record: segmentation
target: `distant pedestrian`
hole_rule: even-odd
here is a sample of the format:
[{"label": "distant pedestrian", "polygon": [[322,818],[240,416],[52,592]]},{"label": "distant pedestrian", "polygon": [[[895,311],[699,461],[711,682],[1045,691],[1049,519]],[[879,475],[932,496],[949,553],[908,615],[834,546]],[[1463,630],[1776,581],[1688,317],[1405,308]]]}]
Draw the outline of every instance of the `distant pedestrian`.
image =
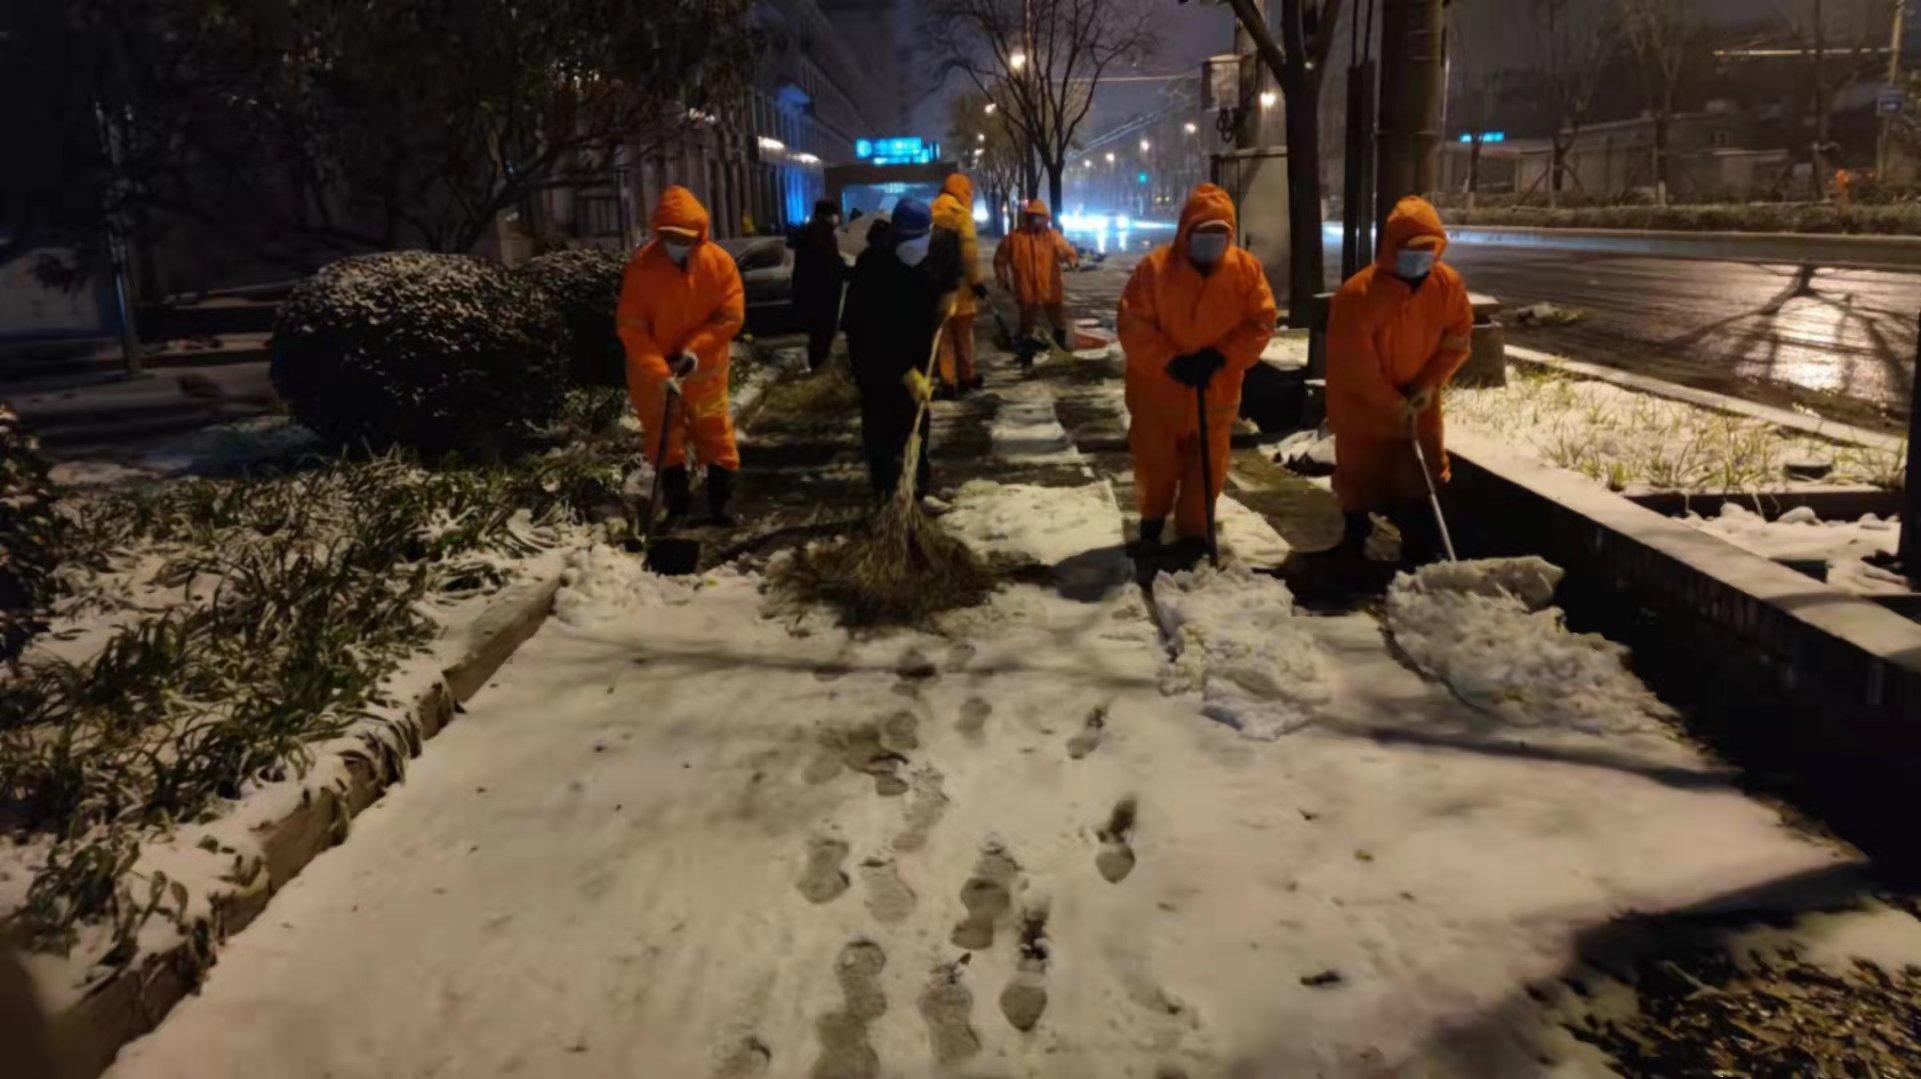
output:
[{"label": "distant pedestrian", "polygon": [[1327,416],[1337,445],[1333,487],[1346,520],[1341,549],[1360,553],[1371,529],[1369,511],[1385,512],[1404,535],[1404,560],[1415,564],[1438,554],[1440,539],[1426,501],[1427,490],[1411,444],[1418,436],[1436,484],[1449,480],[1440,392],[1471,354],[1473,315],[1461,276],[1441,261],[1448,241],[1437,211],[1424,198],[1402,198],[1388,218],[1375,262],[1347,281],[1332,302],[1328,335]]},{"label": "distant pedestrian", "polygon": [[[873,492],[880,500],[889,497],[899,484],[904,452],[920,403],[932,397],[933,385],[925,373],[937,331],[948,316],[963,279],[957,245],[951,236],[936,238],[928,205],[907,197],[895,205],[890,226],[877,234],[856,262],[848,290],[844,321],[851,367],[860,393],[863,445]],[[927,496],[931,479],[927,423],[922,424],[923,447],[913,485],[917,497]]]},{"label": "distant pedestrian", "polygon": [[1036,198],[1024,205],[1022,227],[1002,240],[995,255],[995,271],[998,282],[1016,297],[1019,308],[1018,340],[1024,362],[1031,357],[1030,341],[1045,317],[1055,343],[1063,350],[1070,350],[1064,307],[1064,288],[1062,267],[1078,265],[1078,255],[1060,232],[1053,228],[1047,205]]},{"label": "distant pedestrian", "polygon": [[983,383],[976,366],[974,328],[979,300],[986,298],[987,292],[979,262],[977,233],[973,212],[974,190],[970,179],[960,172],[948,175],[931,208],[936,229],[951,233],[958,246],[964,289],[958,296],[941,343],[940,373],[943,389],[958,395],[980,388]]},{"label": "distant pedestrian", "polygon": [[[739,460],[728,400],[731,343],[744,324],[744,286],[733,258],[711,240],[709,212],[687,188],[672,185],[663,192],[652,218],[654,238],[634,253],[624,272],[617,312],[617,329],[626,351],[628,389],[644,431],[643,450],[659,474],[669,522],[678,522],[689,513],[690,487],[685,444],[691,439],[705,469],[709,512],[715,520],[726,524]],[[659,441],[670,379],[678,379],[683,394],[668,425],[665,457],[659,456]]]},{"label": "distant pedestrian", "polygon": [[813,216],[790,243],[795,251],[792,300],[799,323],[808,335],[808,360],[810,369],[818,369],[827,361],[836,334],[844,285],[848,275],[848,267],[841,254],[838,236],[841,209],[835,200],[822,199],[815,204]]},{"label": "distant pedestrian", "polygon": [[[1257,361],[1276,327],[1277,309],[1260,260],[1234,243],[1237,215],[1230,195],[1215,184],[1194,187],[1182,212],[1174,242],[1150,252],[1135,269],[1120,300],[1117,329],[1126,357],[1125,389],[1142,547],[1159,545],[1167,516],[1174,512],[1178,535],[1185,540],[1205,538],[1209,509],[1225,483],[1232,430],[1238,414],[1244,375]],[[1205,391],[1209,444],[1201,447],[1198,391]],[[1202,452],[1211,462],[1212,489],[1203,487]]]}]

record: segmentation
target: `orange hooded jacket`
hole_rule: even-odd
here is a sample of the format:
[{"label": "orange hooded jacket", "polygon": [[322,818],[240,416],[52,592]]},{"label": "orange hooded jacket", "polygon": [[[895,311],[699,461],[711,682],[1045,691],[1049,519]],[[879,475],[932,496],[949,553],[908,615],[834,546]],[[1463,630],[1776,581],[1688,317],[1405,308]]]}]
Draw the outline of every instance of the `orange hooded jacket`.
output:
[{"label": "orange hooded jacket", "polygon": [[[733,257],[710,240],[710,215],[690,190],[674,185],[663,192],[651,220],[657,237],[637,250],[625,268],[616,316],[617,330],[626,352],[628,389],[641,421],[651,433],[645,448],[650,456],[656,452],[656,425],[664,407],[663,387],[669,375],[668,360],[686,350],[699,358],[697,372],[682,381],[687,422],[674,425],[691,430],[706,462],[737,466],[727,408],[730,344],[744,325],[744,287]],[[698,237],[684,267],[675,264],[664,249],[659,231],[666,228],[690,230]],[[681,457],[678,430],[672,437],[667,459],[672,463]]]},{"label": "orange hooded jacket", "polygon": [[1238,245],[1231,246],[1213,270],[1204,277],[1187,256],[1189,237],[1197,225],[1220,220],[1236,231],[1238,218],[1230,195],[1218,186],[1206,182],[1193,189],[1182,212],[1174,242],[1148,254],[1135,269],[1120,299],[1117,322],[1119,338],[1126,356],[1125,384],[1128,409],[1137,418],[1145,414],[1194,416],[1194,391],[1169,376],[1164,369],[1173,357],[1213,346],[1226,358],[1226,368],[1208,385],[1207,400],[1210,412],[1237,413],[1243,376],[1257,361],[1276,328],[1277,308],[1259,259]]},{"label": "orange hooded jacket", "polygon": [[[1344,509],[1352,512],[1425,497],[1425,488],[1413,459],[1403,405],[1416,390],[1439,390],[1470,356],[1473,312],[1464,283],[1451,267],[1439,261],[1417,291],[1393,274],[1396,257],[1416,237],[1432,237],[1438,258],[1446,252],[1447,234],[1433,205],[1414,195],[1400,200],[1387,221],[1376,261],[1345,283],[1332,302],[1328,335],[1327,417],[1338,444],[1334,487]],[[1418,418],[1419,437],[1437,479],[1445,481],[1449,472],[1444,451],[1442,410],[1438,400]]]},{"label": "orange hooded jacket", "polygon": [[966,175],[957,172],[949,175],[944,182],[940,194],[931,205],[933,226],[950,230],[958,237],[963,274],[963,287],[957,292],[952,317],[967,318],[976,314],[979,306],[971,288],[984,282],[980,267],[977,232],[973,214],[974,191],[971,181]]},{"label": "orange hooded jacket", "polygon": [[[1049,226],[1035,232],[1024,225],[1001,241],[995,256],[995,275],[1003,286],[1014,292],[1018,303],[1024,306],[1049,306],[1062,304],[1064,300],[1062,265],[1078,265],[1078,255],[1061,233]],[[1027,202],[1022,215],[1034,215],[1046,219],[1051,216],[1045,204],[1038,199]]]}]

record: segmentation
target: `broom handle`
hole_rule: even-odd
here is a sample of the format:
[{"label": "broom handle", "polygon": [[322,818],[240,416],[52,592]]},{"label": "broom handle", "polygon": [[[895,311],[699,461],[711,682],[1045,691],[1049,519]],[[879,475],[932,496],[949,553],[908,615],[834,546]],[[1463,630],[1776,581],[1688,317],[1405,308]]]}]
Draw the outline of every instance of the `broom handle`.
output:
[{"label": "broom handle", "polygon": [[1206,508],[1207,550],[1211,565],[1218,567],[1219,563],[1216,530],[1216,511],[1213,484],[1211,452],[1207,414],[1206,383],[1202,383],[1196,390],[1199,437],[1199,453],[1204,486],[1203,493]]},{"label": "broom handle", "polygon": [[[901,476],[897,480],[896,497],[910,498],[902,492],[911,492],[913,475],[917,469],[922,448],[921,441],[921,426],[928,413],[931,402],[923,399],[918,405],[904,456]],[[947,323],[944,319],[936,330],[926,365],[922,373],[931,382],[943,336],[946,330]]]},{"label": "broom handle", "polygon": [[649,546],[658,517],[662,479],[662,475],[666,469],[665,458],[669,442],[669,433],[673,412],[673,405],[679,393],[679,381],[671,377],[666,380],[660,434],[648,510],[648,515],[642,538],[643,546]]}]

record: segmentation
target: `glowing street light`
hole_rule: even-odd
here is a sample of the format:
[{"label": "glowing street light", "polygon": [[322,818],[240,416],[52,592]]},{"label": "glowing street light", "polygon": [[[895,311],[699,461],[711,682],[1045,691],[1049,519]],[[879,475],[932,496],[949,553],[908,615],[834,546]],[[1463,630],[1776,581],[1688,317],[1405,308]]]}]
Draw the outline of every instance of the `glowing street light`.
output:
[{"label": "glowing street light", "polygon": [[1184,130],[1186,134],[1193,135],[1198,133],[1198,125],[1191,121],[1184,124]]},{"label": "glowing street light", "polygon": [[1110,151],[1105,154],[1105,159],[1108,164],[1113,164],[1116,160],[1116,156],[1114,152]]},{"label": "glowing street light", "polygon": [[984,105],[984,112],[991,115],[997,111],[997,103],[990,101]]},{"label": "glowing street light", "polygon": [[1084,159],[1083,164],[1083,168],[1090,169],[1093,167],[1093,163],[1091,159]]},{"label": "glowing street light", "polygon": [[1259,96],[1260,105],[1264,108],[1272,107],[1278,101],[1278,95],[1276,91],[1270,90],[1261,92]]},{"label": "glowing street light", "polygon": [[1022,51],[1014,51],[1009,58],[1009,65],[1012,70],[1017,72],[1023,69],[1027,61],[1027,55]]},{"label": "glowing street light", "polygon": [[977,141],[983,143],[986,141],[986,137],[984,133],[977,133]]},{"label": "glowing street light", "polygon": [[1142,153],[1146,153],[1150,151],[1151,147],[1150,141],[1146,139],[1142,139],[1140,142],[1140,150]]}]

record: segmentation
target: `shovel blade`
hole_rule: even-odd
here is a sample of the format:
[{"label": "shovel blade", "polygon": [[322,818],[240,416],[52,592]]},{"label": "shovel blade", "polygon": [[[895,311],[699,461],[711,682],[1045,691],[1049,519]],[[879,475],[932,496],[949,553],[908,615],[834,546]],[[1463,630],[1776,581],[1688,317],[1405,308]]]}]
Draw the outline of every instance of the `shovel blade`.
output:
[{"label": "shovel blade", "polygon": [[687,575],[696,572],[700,563],[701,543],[693,539],[656,537],[649,541],[645,554],[645,565],[650,571],[665,576]]}]

